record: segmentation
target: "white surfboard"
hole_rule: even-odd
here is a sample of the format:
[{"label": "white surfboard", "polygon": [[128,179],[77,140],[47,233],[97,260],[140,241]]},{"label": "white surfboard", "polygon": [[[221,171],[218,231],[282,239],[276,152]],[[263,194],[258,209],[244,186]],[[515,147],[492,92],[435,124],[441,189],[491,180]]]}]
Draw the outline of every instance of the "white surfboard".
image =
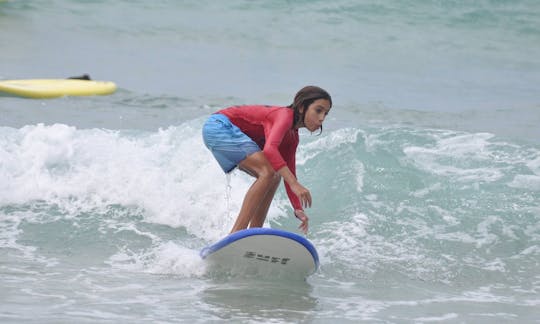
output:
[{"label": "white surfboard", "polygon": [[233,274],[248,275],[277,276],[287,278],[304,278],[315,272],[320,264],[317,252],[313,244],[303,237],[297,234],[281,230],[268,228],[252,228],[233,233],[214,244],[206,247],[200,251],[201,257],[207,261],[211,271],[222,271]]}]

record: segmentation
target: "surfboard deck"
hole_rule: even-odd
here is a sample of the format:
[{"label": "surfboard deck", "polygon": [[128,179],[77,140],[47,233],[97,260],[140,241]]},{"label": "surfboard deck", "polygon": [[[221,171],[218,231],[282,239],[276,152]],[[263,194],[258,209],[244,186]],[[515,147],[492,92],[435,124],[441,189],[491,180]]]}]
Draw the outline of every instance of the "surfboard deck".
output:
[{"label": "surfboard deck", "polygon": [[252,228],[233,233],[216,243],[203,248],[200,252],[200,256],[207,261],[211,271],[222,271],[234,274],[246,275],[279,276],[290,278],[305,278],[315,272],[320,264],[317,252],[312,243],[302,236],[291,232],[269,228]]},{"label": "surfboard deck", "polygon": [[20,80],[8,80],[0,81],[0,94],[39,99],[52,98],[66,96],[79,96],[106,95],[115,92],[117,87],[115,83],[107,81],[81,80],[77,79],[24,79]]}]

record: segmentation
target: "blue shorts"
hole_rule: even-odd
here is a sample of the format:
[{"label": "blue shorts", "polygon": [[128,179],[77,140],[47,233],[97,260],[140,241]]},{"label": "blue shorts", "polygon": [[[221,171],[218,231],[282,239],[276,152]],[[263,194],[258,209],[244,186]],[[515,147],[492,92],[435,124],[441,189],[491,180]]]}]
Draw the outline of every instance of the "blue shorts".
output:
[{"label": "blue shorts", "polygon": [[257,144],[249,137],[241,131],[238,127],[231,123],[229,119],[224,114],[213,114],[208,119],[204,125],[202,131],[204,143],[212,153],[225,173],[229,173],[242,161],[248,156],[261,150]]}]

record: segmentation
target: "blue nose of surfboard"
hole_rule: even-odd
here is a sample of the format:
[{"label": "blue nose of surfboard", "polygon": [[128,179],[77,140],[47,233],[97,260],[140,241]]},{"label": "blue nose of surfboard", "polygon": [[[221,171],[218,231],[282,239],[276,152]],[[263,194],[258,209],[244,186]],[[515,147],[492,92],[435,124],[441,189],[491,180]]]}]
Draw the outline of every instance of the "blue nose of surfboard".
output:
[{"label": "blue nose of surfboard", "polygon": [[269,275],[285,275],[289,277],[306,277],[315,272],[319,266],[319,259],[317,251],[311,242],[298,234],[277,229],[265,228],[252,228],[233,233],[216,243],[203,248],[200,252],[200,256],[205,259],[213,270],[220,270],[238,273]]}]

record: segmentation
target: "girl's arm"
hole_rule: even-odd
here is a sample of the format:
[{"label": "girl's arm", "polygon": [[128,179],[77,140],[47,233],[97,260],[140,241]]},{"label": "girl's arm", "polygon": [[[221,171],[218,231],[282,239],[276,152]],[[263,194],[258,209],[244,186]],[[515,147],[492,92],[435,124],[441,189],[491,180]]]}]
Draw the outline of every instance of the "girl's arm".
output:
[{"label": "girl's arm", "polygon": [[[300,208],[302,207],[311,207],[312,200],[311,199],[311,195],[308,189],[302,186],[288,167],[284,166],[277,172],[282,176],[286,183],[297,197],[299,198],[301,204]],[[308,228],[308,224],[309,218],[302,209],[296,209],[294,211],[295,217],[301,221],[299,228],[304,234],[307,234]]]},{"label": "girl's arm", "polygon": [[300,200],[301,206],[305,208],[306,207],[311,207],[312,201],[311,195],[309,190],[300,184],[297,179],[286,165],[278,170],[278,172],[289,186],[293,192]]}]

